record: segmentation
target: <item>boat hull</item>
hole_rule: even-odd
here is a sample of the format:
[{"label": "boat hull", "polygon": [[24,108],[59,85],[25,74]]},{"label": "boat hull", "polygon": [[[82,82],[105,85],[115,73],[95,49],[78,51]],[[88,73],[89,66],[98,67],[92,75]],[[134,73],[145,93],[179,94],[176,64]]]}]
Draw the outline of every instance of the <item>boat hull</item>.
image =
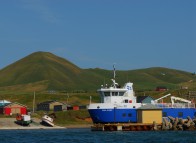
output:
[{"label": "boat hull", "polygon": [[42,118],[42,124],[45,125],[53,127],[54,126],[53,119],[50,117],[46,115],[45,114]]},{"label": "boat hull", "polygon": [[47,126],[54,127],[54,124],[47,120],[42,120],[42,124]]},{"label": "boat hull", "polygon": [[23,115],[17,114],[16,119],[16,123],[24,126],[28,126],[31,122],[32,123],[31,117],[28,115]]},{"label": "boat hull", "polygon": [[171,117],[178,118],[187,119],[188,116],[192,118],[192,119],[195,118],[196,114],[196,109],[194,108],[164,108],[162,109],[163,117],[173,116]]},{"label": "boat hull", "polygon": [[[88,110],[91,117],[93,121],[93,123],[131,123],[136,123],[137,121],[137,109],[133,108],[117,109],[113,108],[115,109],[90,109]],[[164,108],[162,109],[163,117],[173,116],[171,117],[177,118],[175,117],[186,119],[189,115],[189,117],[194,118],[196,115],[196,109],[194,108]]]},{"label": "boat hull", "polygon": [[16,123],[22,125],[22,126],[26,126],[31,125],[29,124],[33,121],[27,121],[17,120]]},{"label": "boat hull", "polygon": [[137,122],[137,116],[136,109],[90,109],[88,110],[92,119],[94,123],[113,123],[130,122]]}]

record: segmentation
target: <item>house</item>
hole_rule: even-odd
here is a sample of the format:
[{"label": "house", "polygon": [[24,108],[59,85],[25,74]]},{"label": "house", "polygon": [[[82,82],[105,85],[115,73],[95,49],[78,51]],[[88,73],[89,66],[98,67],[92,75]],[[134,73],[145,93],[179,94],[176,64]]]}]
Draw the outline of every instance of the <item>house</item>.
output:
[{"label": "house", "polygon": [[151,97],[149,96],[137,96],[136,101],[137,99],[137,103],[152,103],[150,102],[155,100]]},{"label": "house", "polygon": [[39,110],[48,111],[61,111],[65,109],[65,104],[61,102],[55,101],[51,100],[53,101],[47,101],[37,104],[37,108],[38,112]]},{"label": "house", "polygon": [[6,105],[0,106],[0,114],[8,115],[17,114],[25,114],[23,115],[27,114],[27,107],[26,106],[16,102],[13,103],[5,104]]},{"label": "house", "polygon": [[162,122],[162,109],[151,104],[147,104],[147,105],[141,107],[137,109],[137,120],[138,118],[137,122],[140,123],[144,123],[142,124],[148,123],[153,124],[151,123],[155,122],[159,124],[163,123]]},{"label": "house", "polygon": [[157,86],[156,89],[156,91],[167,91],[168,90],[167,87],[163,86]]}]

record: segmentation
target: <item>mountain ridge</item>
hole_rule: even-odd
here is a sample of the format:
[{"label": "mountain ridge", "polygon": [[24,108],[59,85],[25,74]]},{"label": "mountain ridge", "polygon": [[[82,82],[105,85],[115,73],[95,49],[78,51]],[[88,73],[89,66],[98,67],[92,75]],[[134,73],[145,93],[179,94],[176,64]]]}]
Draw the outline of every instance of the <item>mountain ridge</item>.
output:
[{"label": "mountain ridge", "polygon": [[[110,79],[114,76],[112,70],[107,70],[98,68],[92,69],[93,68],[85,69],[81,68],[64,58],[60,57],[48,52],[39,51],[31,54],[11,64],[0,70],[0,89],[4,89],[12,87],[15,91],[19,85],[24,86],[24,90],[30,90],[28,89],[37,90],[63,90],[67,91],[80,90],[87,91],[91,90],[95,91],[100,85],[106,83],[110,84],[111,83]],[[134,83],[136,89],[139,90],[143,89],[150,90],[154,88],[159,85],[165,85],[172,88],[180,84],[191,80],[195,80],[195,76],[191,75],[189,72],[172,69],[161,67],[152,67],[150,68],[124,71],[120,70],[116,70],[117,74],[116,80],[121,84],[128,81],[128,80]],[[22,90],[21,86],[19,90]]]}]

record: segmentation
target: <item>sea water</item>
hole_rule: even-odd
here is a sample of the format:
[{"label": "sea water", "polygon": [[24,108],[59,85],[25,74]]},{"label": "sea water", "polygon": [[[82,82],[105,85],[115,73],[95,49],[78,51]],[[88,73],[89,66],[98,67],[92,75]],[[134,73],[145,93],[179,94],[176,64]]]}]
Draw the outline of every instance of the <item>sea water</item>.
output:
[{"label": "sea water", "polygon": [[196,141],[196,131],[112,131],[114,132],[106,131],[92,131],[88,128],[86,129],[68,129],[52,130],[54,129],[47,130],[43,129],[37,130],[0,130],[0,143],[144,143],[142,142],[149,143],[195,143]]}]

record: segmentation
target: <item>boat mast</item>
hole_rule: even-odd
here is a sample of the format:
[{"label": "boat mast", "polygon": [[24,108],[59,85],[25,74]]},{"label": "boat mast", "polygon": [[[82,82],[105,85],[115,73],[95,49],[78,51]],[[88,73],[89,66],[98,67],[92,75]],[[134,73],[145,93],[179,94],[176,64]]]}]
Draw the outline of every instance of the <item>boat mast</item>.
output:
[{"label": "boat mast", "polygon": [[116,83],[115,78],[116,77],[115,64],[113,64],[113,76],[112,83],[113,81],[113,86],[115,89],[117,84],[118,86],[118,83]]},{"label": "boat mast", "polygon": [[113,79],[115,80],[116,75],[115,68],[115,64],[113,64]]}]

